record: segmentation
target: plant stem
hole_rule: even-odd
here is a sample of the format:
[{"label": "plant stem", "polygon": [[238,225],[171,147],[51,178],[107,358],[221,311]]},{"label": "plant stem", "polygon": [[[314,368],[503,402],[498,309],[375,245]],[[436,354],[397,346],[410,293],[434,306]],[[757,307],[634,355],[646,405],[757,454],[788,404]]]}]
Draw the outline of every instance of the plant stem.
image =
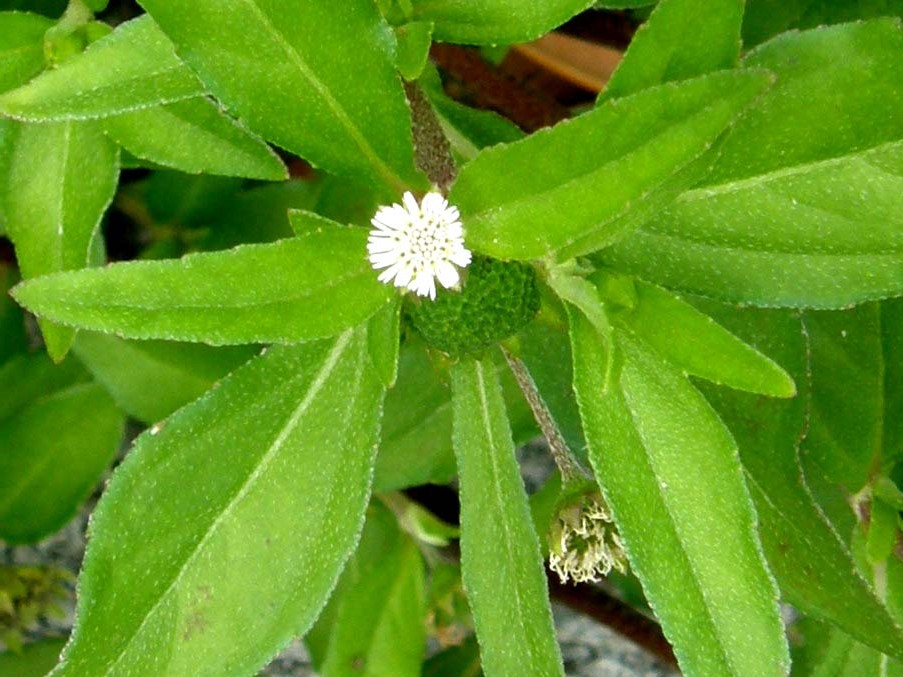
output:
[{"label": "plant stem", "polygon": [[404,89],[412,112],[412,128],[415,151],[416,166],[425,173],[433,184],[437,186],[443,194],[447,193],[457,174],[457,167],[451,152],[451,146],[431,105],[419,85],[414,82],[404,82]]},{"label": "plant stem", "polygon": [[573,457],[550,411],[545,403],[524,363],[502,346],[501,349],[518,385],[523,393],[536,421],[548,443],[551,454],[562,476],[562,484],[566,484],[570,480],[583,477],[584,473]]}]

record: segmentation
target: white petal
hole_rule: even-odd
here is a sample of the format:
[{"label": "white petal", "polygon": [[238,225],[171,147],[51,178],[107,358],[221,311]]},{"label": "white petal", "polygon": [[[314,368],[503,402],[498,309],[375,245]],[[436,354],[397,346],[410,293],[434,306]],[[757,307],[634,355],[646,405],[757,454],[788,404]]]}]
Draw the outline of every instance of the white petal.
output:
[{"label": "white petal", "polygon": [[403,202],[409,214],[416,216],[420,214],[420,207],[416,199],[411,192],[405,192],[403,196]]},{"label": "white petal", "polygon": [[441,261],[436,264],[436,276],[441,284],[446,288],[450,288],[456,285],[460,281],[460,276],[456,268],[447,261]]}]

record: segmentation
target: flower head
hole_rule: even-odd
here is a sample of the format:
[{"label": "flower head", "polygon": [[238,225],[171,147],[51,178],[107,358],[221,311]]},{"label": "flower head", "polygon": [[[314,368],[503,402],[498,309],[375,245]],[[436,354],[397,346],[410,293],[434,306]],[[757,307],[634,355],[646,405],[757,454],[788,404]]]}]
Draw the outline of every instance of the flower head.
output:
[{"label": "flower head", "polygon": [[378,278],[383,283],[394,282],[395,287],[404,287],[420,295],[436,299],[436,278],[444,288],[454,287],[460,280],[459,267],[466,267],[471,261],[471,252],[464,247],[462,226],[458,209],[449,205],[443,196],[434,192],[426,194],[419,204],[410,191],[403,195],[403,203],[380,207],[371,221],[374,227],[370,232],[368,243],[369,260],[374,269],[382,270]]},{"label": "flower head", "polygon": [[582,496],[580,500],[561,509],[553,523],[550,534],[550,568],[558,574],[563,583],[570,579],[576,582],[595,582],[615,569],[622,573],[626,571],[627,562],[621,541],[610,514],[599,494]]}]

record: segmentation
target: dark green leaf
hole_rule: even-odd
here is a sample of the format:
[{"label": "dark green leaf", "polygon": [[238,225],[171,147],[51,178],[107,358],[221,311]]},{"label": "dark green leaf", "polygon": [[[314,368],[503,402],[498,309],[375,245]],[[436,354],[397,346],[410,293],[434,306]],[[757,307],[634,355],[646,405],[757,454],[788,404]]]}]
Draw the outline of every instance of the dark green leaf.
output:
[{"label": "dark green leaf", "polygon": [[542,559],[517,464],[504,402],[495,367],[491,361],[465,360],[451,368],[453,396],[454,428],[453,437],[460,485],[462,573],[481,649],[483,667],[489,677],[521,674],[524,666],[530,666],[530,674],[538,676],[563,675],[560,652],[555,638]]},{"label": "dark green leaf", "polygon": [[406,186],[422,184],[414,169],[409,110],[394,66],[394,37],[371,0],[351,0],[337,3],[326,0],[310,0],[285,6],[257,0],[202,0],[188,4],[156,0],[143,0],[142,4],[174,42],[178,51],[227,107],[263,137],[332,172],[368,180],[398,195]]},{"label": "dark green leaf", "polygon": [[[66,122],[46,124],[21,123],[12,128],[6,171],[0,173],[0,197],[8,234],[15,244],[17,260],[23,277],[27,279],[59,271],[84,268],[91,260],[92,249],[102,216],[113,197],[119,172],[117,148],[104,137],[100,128],[94,122]],[[74,334],[71,330],[42,321],[41,326],[48,351],[57,361],[63,357],[71,344]]]},{"label": "dark green leaf", "polygon": [[0,538],[10,542],[34,542],[62,527],[74,514],[78,505],[85,499],[114,457],[123,433],[123,416],[100,386],[92,384],[78,384],[38,399],[12,417],[0,422],[0,507]]},{"label": "dark green leaf", "polygon": [[18,279],[11,267],[0,265],[0,366],[15,355],[23,352],[27,346],[24,315],[20,307],[16,305],[9,295],[9,290]]},{"label": "dark green leaf", "polygon": [[70,387],[88,380],[88,375],[78,362],[69,358],[57,366],[43,353],[26,354],[22,353],[12,358],[0,365],[0,421],[10,418],[39,398]]},{"label": "dark green leaf", "polygon": [[11,677],[44,677],[54,666],[66,640],[49,639],[26,645],[20,655],[8,651],[0,654],[0,675],[7,675]]},{"label": "dark green leaf", "polygon": [[430,102],[455,154],[468,161],[476,157],[482,148],[500,143],[510,143],[523,138],[525,134],[510,121],[491,111],[472,108],[462,104],[449,97],[445,92],[437,70],[429,64],[420,79],[419,83]]},{"label": "dark green leaf", "polygon": [[626,53],[604,89],[603,100],[625,96],[662,83],[699,76],[710,72],[734,67],[738,60],[741,43],[740,33],[744,7],[743,0],[661,0],[646,22],[633,37]]},{"label": "dark green leaf", "polygon": [[368,318],[391,298],[391,289],[378,282],[366,259],[366,230],[339,227],[263,245],[247,245],[223,252],[194,254],[175,261],[127,262],[102,268],[49,276],[16,286],[14,296],[21,303],[40,316],[85,328],[114,333],[130,338],[158,338],[202,342],[216,345],[267,342],[289,343],[334,335]]},{"label": "dark green leaf", "polygon": [[799,444],[809,425],[809,387],[807,373],[807,342],[799,316],[785,311],[739,311],[735,308],[708,303],[704,306],[741,336],[786,365],[800,385],[800,392],[795,399],[780,401],[709,387],[704,391],[736,438],[759,519],[759,531],[765,553],[785,597],[801,611],[836,625],[865,643],[894,655],[903,656],[903,634],[873,590],[857,572],[850,549],[827,520],[808,489],[797,456]]},{"label": "dark green leaf", "polygon": [[370,511],[358,551],[349,563],[339,588],[342,592],[331,629],[329,648],[324,663],[318,670],[326,677],[385,676],[400,677],[419,677],[426,642],[424,621],[425,617],[424,563],[416,544],[399,530],[391,513],[375,504]]},{"label": "dark green leaf", "polygon": [[489,148],[463,168],[449,199],[461,209],[469,245],[479,252],[506,259],[529,259],[552,256],[560,260],[598,250],[619,238],[651,209],[670,200],[679,188],[685,188],[686,178],[675,179],[675,174],[703,153],[743,107],[767,85],[768,78],[761,73],[733,72],[716,74],[678,84],[668,84],[601,105],[593,111],[509,145]]},{"label": "dark green leaf", "polygon": [[172,45],[150,18],[145,16],[123,24],[108,36],[91,45],[85,52],[72,58],[58,68],[48,71],[28,84],[0,97],[0,112],[22,120],[53,121],[102,117],[193,97],[203,93],[203,87],[189,69],[176,57]]},{"label": "dark green leaf", "polygon": [[792,28],[799,29],[806,29],[824,25],[836,24],[884,16],[903,16],[903,2],[899,0],[747,0],[744,14],[743,29],[743,39],[745,47],[751,47]]},{"label": "dark green leaf", "polygon": [[[374,480],[375,491],[388,491],[426,484],[446,484],[454,478],[455,462],[452,444],[452,425],[451,394],[445,369],[432,362],[422,346],[409,342],[400,352],[398,377],[395,387],[388,392],[385,404],[381,439]],[[500,363],[499,373],[515,439],[518,444],[525,443],[537,434],[532,414],[506,365]]]},{"label": "dark green leaf", "polygon": [[[755,516],[732,438],[699,393],[674,369],[629,335],[616,331],[614,346],[603,347],[598,333],[580,313],[570,312],[575,385],[594,470],[613,513],[633,567],[686,675],[785,675],[790,664],[774,584],[768,573],[754,529]],[[608,350],[616,350],[617,378],[606,391],[604,375]]]},{"label": "dark green leaf", "polygon": [[593,0],[548,0],[525,3],[518,0],[412,0],[414,19],[435,22],[435,35],[438,40],[467,44],[509,44],[529,41],[553,29],[593,4]]},{"label": "dark green leaf", "polygon": [[111,336],[90,332],[81,332],[77,338],[72,350],[99,383],[104,386],[121,408],[132,417],[148,424],[161,421],[182,406],[198,398],[220,379],[247,360],[258,350],[253,347],[224,347],[216,348],[193,344],[182,344],[158,341],[128,341]]},{"label": "dark green leaf", "polygon": [[40,15],[24,12],[0,12],[0,92],[4,92],[26,82],[44,69],[43,35],[54,23],[50,20]]},{"label": "dark green leaf", "polygon": [[803,317],[811,345],[810,365],[812,388],[811,419],[808,434],[800,447],[807,469],[819,472],[831,483],[842,487],[849,495],[858,492],[875,472],[888,464],[883,454],[885,419],[900,422],[903,411],[885,410],[885,360],[882,330],[882,305],[873,302],[848,311],[808,313]]},{"label": "dark green leaf", "polygon": [[[143,435],[115,476],[93,516],[91,539],[79,586],[78,622],[58,677],[122,673],[204,677],[251,674],[290,639],[308,629],[321,609],[358,538],[369,493],[383,389],[368,363],[365,331],[347,331],[336,339],[289,347],[275,347],[225,379],[215,391]],[[165,534],[165,538],[148,538],[148,534]]]},{"label": "dark green leaf", "polygon": [[897,115],[903,79],[903,61],[897,58],[903,48],[903,31],[897,21],[880,20],[819,29],[779,37],[747,56],[745,65],[770,69],[778,75],[778,83],[749,110],[727,136],[713,173],[702,185],[681,195],[665,212],[603,254],[606,261],[660,284],[725,300],[765,306],[833,308],[903,293],[903,117]]},{"label": "dark green leaf", "polygon": [[116,142],[135,156],[188,173],[206,173],[277,181],[288,178],[286,168],[276,154],[262,141],[224,113],[211,101],[203,97],[191,99],[126,113],[105,119],[103,125],[105,132]]}]

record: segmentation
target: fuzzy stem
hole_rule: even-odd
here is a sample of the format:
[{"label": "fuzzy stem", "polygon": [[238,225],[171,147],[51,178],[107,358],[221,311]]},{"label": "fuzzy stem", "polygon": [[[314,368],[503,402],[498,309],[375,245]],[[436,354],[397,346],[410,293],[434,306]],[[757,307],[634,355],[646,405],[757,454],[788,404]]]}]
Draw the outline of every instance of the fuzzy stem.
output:
[{"label": "fuzzy stem", "polygon": [[545,403],[525,365],[521,360],[510,353],[506,348],[502,347],[502,351],[519,387],[524,395],[537,423],[546,439],[552,456],[562,476],[562,484],[566,484],[571,480],[583,477],[584,473],[573,457],[550,411]]},{"label": "fuzzy stem", "polygon": [[432,107],[419,85],[414,82],[404,82],[404,88],[411,109],[412,119],[412,128],[415,150],[415,160],[417,165],[440,190],[443,194],[447,193],[457,174],[457,167],[451,153],[450,144]]}]

